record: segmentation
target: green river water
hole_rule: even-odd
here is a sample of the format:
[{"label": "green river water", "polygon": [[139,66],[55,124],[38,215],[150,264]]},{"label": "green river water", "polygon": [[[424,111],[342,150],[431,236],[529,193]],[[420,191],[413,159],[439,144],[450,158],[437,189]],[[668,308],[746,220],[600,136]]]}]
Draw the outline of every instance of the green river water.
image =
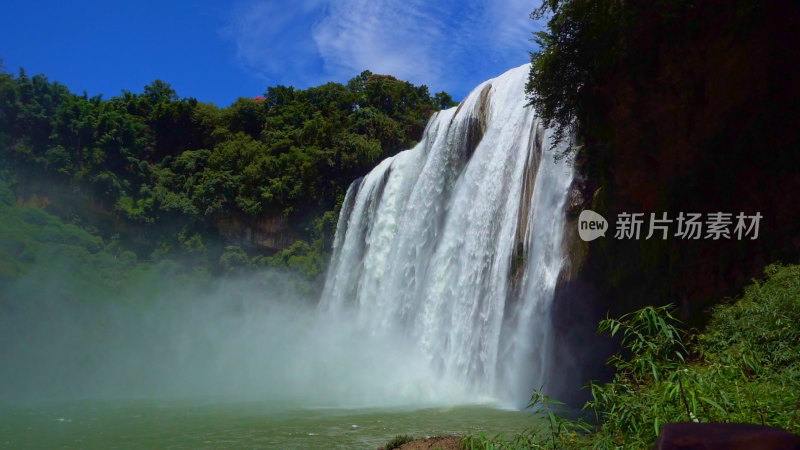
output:
[{"label": "green river water", "polygon": [[529,413],[505,410],[483,405],[415,409],[409,408],[377,409],[348,409],[330,408],[282,409],[262,402],[228,403],[200,401],[133,400],[118,401],[103,400],[47,403],[7,404],[0,406],[0,448],[95,448],[99,449],[124,448],[259,448],[292,449],[376,449],[398,434],[408,434],[418,437],[446,434],[464,434],[468,430],[510,433],[520,431],[531,425],[533,419]]}]

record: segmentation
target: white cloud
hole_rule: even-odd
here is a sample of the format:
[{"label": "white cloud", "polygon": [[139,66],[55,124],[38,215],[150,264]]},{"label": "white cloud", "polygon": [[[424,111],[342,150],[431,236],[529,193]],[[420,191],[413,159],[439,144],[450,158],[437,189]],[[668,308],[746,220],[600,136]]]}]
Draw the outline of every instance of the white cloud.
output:
[{"label": "white cloud", "polygon": [[473,0],[424,1],[420,0],[302,0],[288,3],[269,1],[250,2],[239,5],[224,35],[236,44],[237,60],[245,67],[273,83],[290,83],[301,86],[330,80],[344,81],[366,69],[379,73],[389,74],[420,84],[427,84],[434,90],[444,89],[461,96],[474,85],[509,68],[525,62],[532,44],[528,40],[535,24],[527,17],[535,5],[528,1],[514,0],[483,1]]},{"label": "white cloud", "polygon": [[324,60],[326,72],[336,76],[357,73],[364,69],[379,73],[386,73],[419,82],[426,79],[437,78],[441,69],[440,65],[435,63],[436,44],[443,38],[442,33],[445,26],[418,1],[364,0],[350,0],[332,3],[327,16],[314,27],[313,37]]},{"label": "white cloud", "polygon": [[236,51],[236,61],[245,69],[252,72],[257,76],[275,83],[308,84],[317,82],[319,62],[316,45],[311,37],[313,22],[324,9],[326,2],[315,0],[302,0],[285,3],[278,1],[251,1],[239,4],[235,7],[229,23],[221,32],[222,36],[234,43]]}]

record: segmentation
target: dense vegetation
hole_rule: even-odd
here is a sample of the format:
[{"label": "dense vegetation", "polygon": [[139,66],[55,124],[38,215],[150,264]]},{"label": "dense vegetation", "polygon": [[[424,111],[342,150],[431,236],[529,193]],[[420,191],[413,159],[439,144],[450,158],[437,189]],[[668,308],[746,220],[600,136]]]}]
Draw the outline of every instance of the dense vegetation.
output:
[{"label": "dense vegetation", "polygon": [[539,413],[543,417],[538,427],[511,439],[468,436],[465,442],[467,448],[484,449],[539,448],[651,448],[663,424],[670,422],[730,422],[764,424],[800,434],[800,423],[797,416],[800,396],[800,266],[770,265],[765,271],[765,279],[748,286],[739,301],[714,307],[709,325],[701,332],[689,332],[681,328],[667,307],[648,307],[618,319],[608,319],[601,322],[599,329],[611,335],[621,336],[622,350],[608,361],[617,371],[612,381],[604,384],[589,383],[592,399],[583,407],[590,415],[592,424],[557,416],[558,403],[538,393],[534,395],[533,404],[540,406]]},{"label": "dense vegetation", "polygon": [[[364,72],[344,85],[335,82],[303,90],[284,86],[270,87],[263,97],[240,98],[226,109],[180,96],[166,83],[157,79],[138,94],[127,92],[109,99],[72,94],[66,87],[41,75],[30,77],[21,70],[17,76],[0,72],[0,165],[21,199],[43,206],[68,220],[95,229],[107,240],[115,238],[147,260],[179,255],[213,271],[249,264],[289,265],[311,277],[320,273],[335,224],[338,205],[351,181],[367,172],[377,161],[415,144],[433,110],[454,105],[451,97],[443,92],[431,97],[426,86],[416,86],[392,77]],[[233,230],[240,235],[263,218],[275,218],[282,227],[276,232],[288,237],[288,243],[264,250],[241,236],[235,243],[220,238],[220,227],[226,223],[245,224]]]},{"label": "dense vegetation", "polygon": [[[136,254],[122,248],[117,240],[105,241],[100,237],[72,224],[66,223],[38,207],[16,205],[14,194],[0,178],[0,308],[12,308],[18,302],[33,298],[46,302],[43,292],[50,292],[70,302],[86,303],[113,296],[142,294],[142,286],[152,285],[156,277],[163,286],[166,279],[174,288],[192,283],[198,284],[210,280],[209,274],[200,269],[187,270],[185,266],[165,259],[153,264],[138,261]],[[137,293],[132,292],[132,286],[138,286]]]}]

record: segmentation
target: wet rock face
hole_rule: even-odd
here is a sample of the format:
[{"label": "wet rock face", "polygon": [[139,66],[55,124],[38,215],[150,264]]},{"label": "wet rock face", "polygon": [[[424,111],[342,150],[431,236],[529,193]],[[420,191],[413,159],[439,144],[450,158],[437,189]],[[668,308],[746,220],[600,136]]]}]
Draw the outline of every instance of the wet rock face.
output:
[{"label": "wet rock face", "polygon": [[606,317],[607,308],[592,282],[588,281],[585,275],[568,279],[562,278],[556,288],[554,295],[552,312],[553,330],[553,339],[559,351],[554,355],[553,369],[547,378],[560,381],[548,394],[566,403],[573,408],[580,409],[590,398],[590,391],[581,388],[590,380],[609,380],[613,375],[613,370],[604,364],[615,350],[610,340],[596,332],[598,322]]},{"label": "wet rock face", "polygon": [[[702,22],[705,26],[692,28],[691,33],[675,34],[649,25],[643,26],[629,53],[638,56],[621,64],[589,90],[587,117],[580,118],[587,132],[581,139],[585,149],[576,156],[576,176],[569,190],[564,248],[567,263],[563,266],[554,298],[553,320],[557,343],[562,341],[566,352],[580,353],[580,343],[591,337],[604,339],[593,332],[592,320],[619,315],[649,304],[673,303],[680,307],[681,319],[693,326],[701,326],[708,306],[727,296],[735,296],[752,277],[760,277],[764,267],[773,261],[796,262],[800,252],[800,213],[795,192],[800,192],[800,121],[800,110],[795,99],[800,98],[797,65],[800,60],[800,48],[786,44],[800,27],[800,4],[767,2],[743,23],[734,10],[701,3],[671,25]],[[763,217],[758,240],[631,240],[599,239],[587,244],[575,236],[577,214],[589,207],[612,221],[620,212],[667,213],[674,219],[679,212],[760,213]],[[589,318],[579,308],[602,311],[599,317]]]},{"label": "wet rock face", "polygon": [[251,218],[232,215],[219,217],[213,220],[221,235],[231,244],[254,249],[264,253],[273,253],[288,248],[291,244],[300,239],[300,235],[290,228],[286,217],[280,213],[275,213],[256,218]]},{"label": "wet rock face", "polygon": [[765,265],[777,260],[795,261],[800,253],[800,210],[792,193],[800,191],[800,164],[796,154],[800,144],[800,111],[794,99],[800,97],[797,69],[800,49],[786,44],[800,26],[800,4],[768,2],[753,10],[744,23],[734,9],[700,4],[670,22],[673,31],[691,23],[691,32],[679,34],[654,26],[641,27],[631,39],[637,57],[623,62],[592,87],[587,109],[584,157],[588,160],[573,183],[568,198],[568,215],[590,206],[612,221],[620,212],[667,213],[674,219],[679,212],[762,214],[759,239],[751,241],[701,239],[692,241],[670,238],[666,242],[605,240],[591,243],[581,270],[583,279],[594,283],[618,314],[651,303],[678,303],[684,320],[694,321],[709,305],[723,297],[736,294],[750,278],[759,276]]},{"label": "wet rock face", "polygon": [[582,174],[577,174],[569,189],[567,196],[567,202],[565,206],[567,216],[571,218],[578,216],[582,210],[590,207],[589,203],[589,199],[591,199],[591,194],[587,192],[587,186],[586,177]]}]

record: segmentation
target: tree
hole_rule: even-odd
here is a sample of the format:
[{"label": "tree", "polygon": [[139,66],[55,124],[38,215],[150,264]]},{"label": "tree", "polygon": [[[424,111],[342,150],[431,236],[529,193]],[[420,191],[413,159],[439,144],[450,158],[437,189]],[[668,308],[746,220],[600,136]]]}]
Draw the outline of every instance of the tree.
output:
[{"label": "tree", "polygon": [[439,109],[446,109],[458,105],[458,102],[454,101],[450,95],[443,91],[442,92],[436,93],[434,97],[434,105]]},{"label": "tree", "polygon": [[619,60],[623,50],[622,29],[628,15],[624,14],[624,3],[613,0],[547,0],[530,15],[535,21],[551,14],[546,29],[535,33],[533,39],[540,49],[531,53],[531,69],[526,87],[530,102],[546,125],[555,127],[555,143],[564,139],[575,123],[584,99],[585,89],[595,84],[600,76]]}]

